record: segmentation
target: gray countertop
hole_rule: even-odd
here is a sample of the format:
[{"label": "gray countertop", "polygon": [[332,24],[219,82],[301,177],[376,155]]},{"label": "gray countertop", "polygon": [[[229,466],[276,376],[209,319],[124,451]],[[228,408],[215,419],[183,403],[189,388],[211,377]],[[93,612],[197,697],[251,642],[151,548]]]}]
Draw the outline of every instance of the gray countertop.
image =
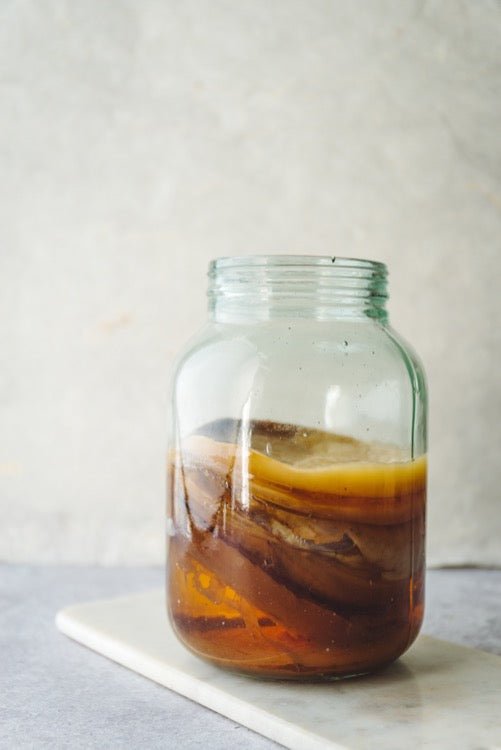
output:
[{"label": "gray countertop", "polygon": [[[163,585],[163,571],[157,568],[34,567],[3,565],[0,572],[0,639],[3,655],[0,676],[0,747],[10,750],[68,748],[152,749],[183,748],[233,749],[236,744],[250,750],[279,747],[272,742],[116,664],[68,639],[56,631],[54,621],[55,613],[65,605],[155,588]],[[501,570],[452,569],[429,571],[427,581],[427,612],[423,629],[424,633],[501,655]]]}]

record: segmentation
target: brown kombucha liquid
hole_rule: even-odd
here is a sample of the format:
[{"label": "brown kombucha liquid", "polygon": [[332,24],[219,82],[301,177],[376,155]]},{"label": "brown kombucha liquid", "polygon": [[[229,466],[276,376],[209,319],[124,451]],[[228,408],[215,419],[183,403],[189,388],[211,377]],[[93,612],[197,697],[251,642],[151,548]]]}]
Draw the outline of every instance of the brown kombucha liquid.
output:
[{"label": "brown kombucha liquid", "polygon": [[279,679],[326,679],[365,673],[394,660],[407,649],[417,635],[423,616],[426,458],[406,462],[398,449],[307,428],[261,421],[244,424],[233,420],[220,420],[205,427],[184,441],[179,450],[171,455],[169,491],[171,523],[168,596],[171,621],[181,641],[199,656],[240,673]]}]

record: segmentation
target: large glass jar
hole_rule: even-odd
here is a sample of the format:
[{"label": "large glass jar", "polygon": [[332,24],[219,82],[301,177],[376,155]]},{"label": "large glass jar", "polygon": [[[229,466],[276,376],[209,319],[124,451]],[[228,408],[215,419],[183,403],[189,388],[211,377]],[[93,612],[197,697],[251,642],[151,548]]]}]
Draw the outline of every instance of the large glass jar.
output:
[{"label": "large glass jar", "polygon": [[395,659],[405,651],[418,634],[423,615],[426,464],[426,392],[423,370],[415,354],[389,325],[386,309],[386,267],[383,263],[345,258],[297,256],[256,256],[218,259],[210,264],[209,321],[179,358],[173,382],[169,469],[169,511],[168,598],[171,621],[180,640],[197,655],[220,666],[250,675],[284,679],[329,679],[366,673]]}]

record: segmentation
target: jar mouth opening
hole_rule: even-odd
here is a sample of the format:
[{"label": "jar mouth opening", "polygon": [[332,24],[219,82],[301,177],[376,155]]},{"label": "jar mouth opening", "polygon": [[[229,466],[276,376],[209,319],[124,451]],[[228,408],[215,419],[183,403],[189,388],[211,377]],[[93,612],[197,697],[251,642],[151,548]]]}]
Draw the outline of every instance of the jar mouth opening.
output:
[{"label": "jar mouth opening", "polygon": [[387,269],[385,263],[373,260],[336,256],[306,255],[278,255],[227,256],[213,259],[209,265],[209,273],[211,274],[219,270],[231,268],[271,268],[318,267],[322,268],[333,267],[333,268],[371,271],[381,273],[385,273]]}]

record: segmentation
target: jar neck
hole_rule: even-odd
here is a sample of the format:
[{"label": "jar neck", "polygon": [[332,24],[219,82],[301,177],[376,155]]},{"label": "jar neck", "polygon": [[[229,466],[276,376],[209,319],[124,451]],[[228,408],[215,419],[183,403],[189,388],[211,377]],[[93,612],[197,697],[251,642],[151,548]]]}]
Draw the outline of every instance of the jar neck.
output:
[{"label": "jar neck", "polygon": [[318,320],[347,319],[373,319],[386,324],[388,318],[385,306],[387,295],[387,270],[385,264],[373,261],[346,258],[314,256],[277,256],[224,257],[211,262],[209,268],[209,312],[212,319],[218,322],[231,323],[257,322],[279,318],[312,318]]}]

